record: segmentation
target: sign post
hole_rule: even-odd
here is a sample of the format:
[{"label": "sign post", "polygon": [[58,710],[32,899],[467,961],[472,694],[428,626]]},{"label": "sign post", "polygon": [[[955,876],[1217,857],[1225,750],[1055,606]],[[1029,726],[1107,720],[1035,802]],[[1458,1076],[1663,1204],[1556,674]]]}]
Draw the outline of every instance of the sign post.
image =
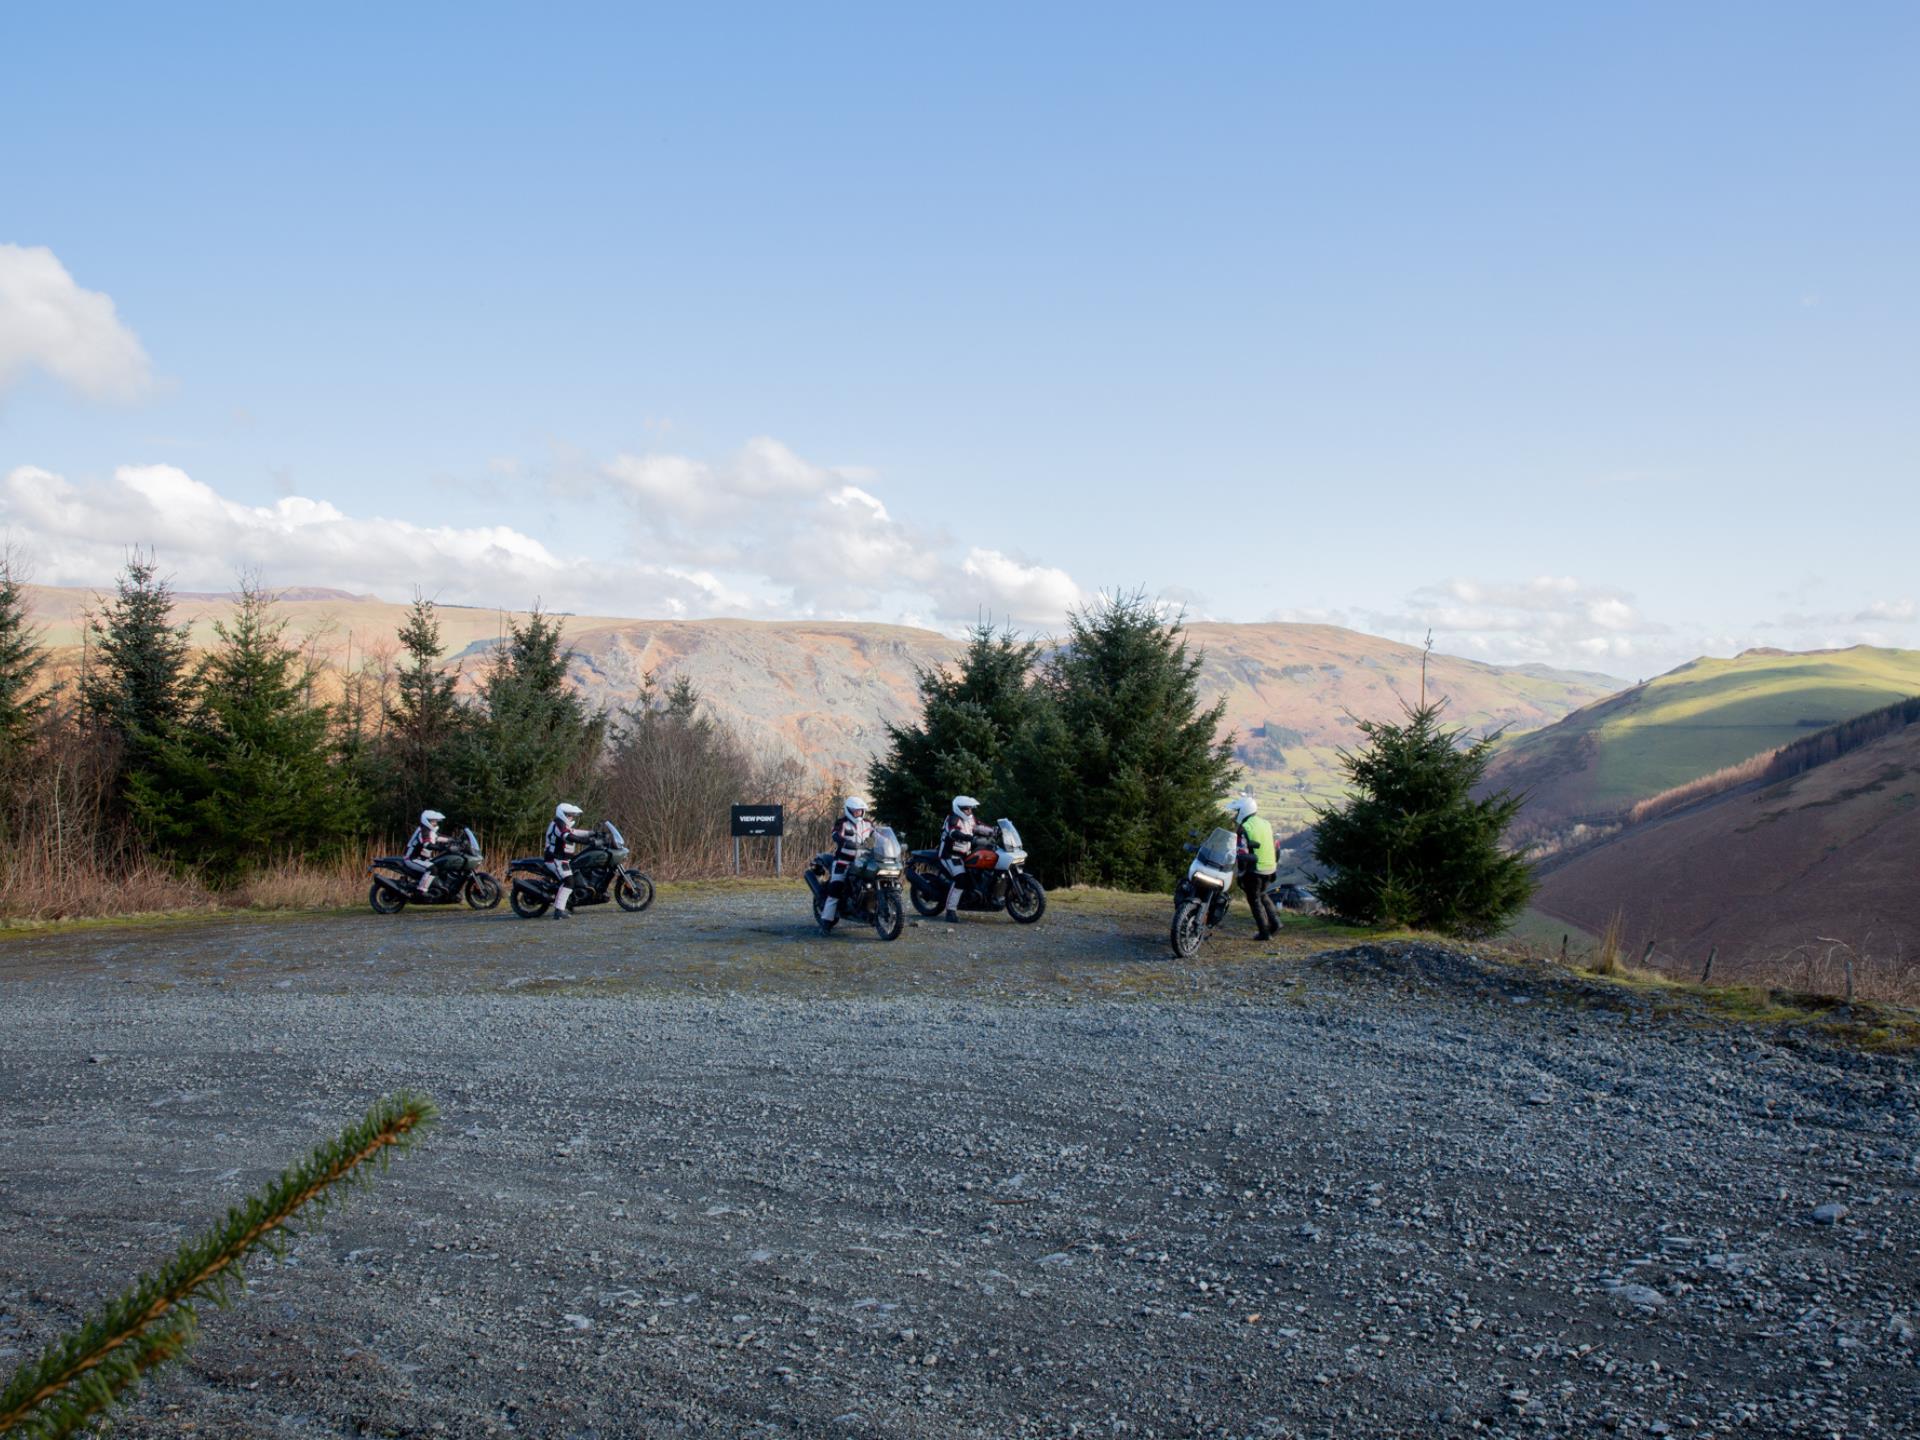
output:
[{"label": "sign post", "polygon": [[733,870],[736,875],[740,873],[741,838],[772,838],[774,842],[775,869],[778,876],[783,870],[784,809],[781,805],[750,805],[736,804],[731,807],[730,825],[733,842]]}]

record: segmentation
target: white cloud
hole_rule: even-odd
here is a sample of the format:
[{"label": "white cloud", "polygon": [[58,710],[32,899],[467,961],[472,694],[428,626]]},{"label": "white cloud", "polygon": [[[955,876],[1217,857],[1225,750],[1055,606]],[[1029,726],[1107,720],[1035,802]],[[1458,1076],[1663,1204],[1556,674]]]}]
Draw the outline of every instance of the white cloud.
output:
[{"label": "white cloud", "polygon": [[1071,610],[1085,604],[1086,594],[1067,572],[1055,567],[1025,563],[996,550],[977,547],[970,549],[960,569],[968,579],[967,591],[976,597],[981,609],[1033,621],[1060,623]]},{"label": "white cloud", "polygon": [[1872,622],[1877,621],[1904,624],[1911,623],[1920,618],[1920,608],[1912,598],[1895,600],[1875,600],[1854,616],[1855,622]]},{"label": "white cloud", "polygon": [[[102,584],[118,571],[130,546],[151,547],[182,589],[226,589],[243,569],[274,585],[316,585],[401,597],[417,586],[450,602],[522,606],[537,597],[551,608],[642,616],[729,615],[863,620],[917,618],[957,629],[984,611],[1034,628],[1056,625],[1084,594],[1065,571],[983,546],[957,553],[947,538],[902,523],[876,491],[852,480],[866,472],[812,465],[774,441],[756,441],[724,466],[674,456],[623,456],[600,469],[628,498],[641,560],[603,557],[614,548],[604,526],[575,527],[597,554],[563,554],[512,526],[433,526],[393,517],[350,514],[328,500],[290,493],[265,506],[234,501],[174,465],[123,465],[107,480],[83,485],[41,468],[22,466],[0,477],[0,526],[31,551],[39,576],[49,583]],[[571,478],[553,487],[563,506],[577,503]]]},{"label": "white cloud", "polygon": [[1590,585],[1573,576],[1542,575],[1518,582],[1458,577],[1420,588],[1409,596],[1402,611],[1359,611],[1354,618],[1361,628],[1415,641],[1430,630],[1439,651],[1465,654],[1494,663],[1539,663],[1561,665],[1621,664],[1666,654],[1668,627],[1641,614],[1628,595],[1607,587]]},{"label": "white cloud", "polygon": [[[1843,648],[1854,645],[1910,645],[1920,640],[1920,607],[1910,598],[1875,598],[1819,611],[1796,611],[1741,627],[1720,625],[1681,630],[1643,614],[1630,595],[1572,577],[1544,576],[1518,583],[1455,578],[1415,590],[1400,611],[1345,611],[1335,621],[1416,643],[1431,628],[1437,649],[1501,663],[1535,663],[1607,669],[1620,674],[1653,674],[1701,655],[1731,655],[1759,645],[1795,650]],[[1303,611],[1282,618],[1310,618]],[[1800,590],[1820,587],[1811,581]]]},{"label": "white cloud", "polygon": [[416,585],[451,602],[522,606],[537,597],[553,608],[605,611],[614,602],[660,614],[703,614],[731,608],[736,596],[712,577],[665,567],[633,564],[590,565],[580,557],[556,555],[543,542],[506,526],[423,526],[404,519],[350,516],[328,501],[290,495],[267,507],[231,501],[172,465],[121,466],[107,482],[86,487],[36,467],[18,467],[0,480],[0,523],[33,554],[37,577],[48,583],[100,584],[118,570],[131,546],[153,547],[167,572],[185,589],[226,589],[243,569],[257,572],[268,584],[325,586],[401,597]]},{"label": "white cloud", "polygon": [[111,297],[79,287],[51,249],[0,243],[0,393],[36,368],[92,397],[123,399],[139,395],[151,382],[149,360],[137,336],[119,320]]},{"label": "white cloud", "polygon": [[1849,607],[1845,602],[1828,609],[1790,611],[1752,624],[1744,636],[1727,637],[1720,653],[1759,645],[1791,650],[1842,649],[1858,645],[1907,648],[1920,644],[1920,606],[1911,598],[1873,598]]},{"label": "white cloud", "polygon": [[772,438],[758,437],[748,442],[728,463],[716,465],[675,454],[620,454],[603,469],[653,521],[705,522],[745,516],[755,507],[829,495],[851,480],[865,478],[863,472],[819,466],[803,460],[787,447]]},{"label": "white cloud", "polygon": [[650,551],[663,551],[761,596],[760,607],[768,613],[844,618],[935,616],[942,625],[967,624],[983,610],[1035,627],[1057,624],[1084,593],[1064,571],[975,545],[955,559],[949,538],[899,519],[877,491],[879,480],[867,468],[813,463],[772,438],[760,437],[717,464],[671,453],[621,454],[599,469],[627,500],[641,541]]}]

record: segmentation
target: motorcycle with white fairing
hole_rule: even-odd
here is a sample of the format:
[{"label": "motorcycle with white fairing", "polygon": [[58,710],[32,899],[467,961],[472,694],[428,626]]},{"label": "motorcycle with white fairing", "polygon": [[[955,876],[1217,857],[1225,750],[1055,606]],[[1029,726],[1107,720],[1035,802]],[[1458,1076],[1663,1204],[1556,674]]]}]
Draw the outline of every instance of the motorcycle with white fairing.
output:
[{"label": "motorcycle with white fairing", "polygon": [[1171,939],[1173,951],[1180,959],[1189,959],[1225,917],[1237,872],[1238,848],[1235,832],[1218,826],[1202,842],[1186,847],[1193,857],[1183,878],[1176,884]]}]

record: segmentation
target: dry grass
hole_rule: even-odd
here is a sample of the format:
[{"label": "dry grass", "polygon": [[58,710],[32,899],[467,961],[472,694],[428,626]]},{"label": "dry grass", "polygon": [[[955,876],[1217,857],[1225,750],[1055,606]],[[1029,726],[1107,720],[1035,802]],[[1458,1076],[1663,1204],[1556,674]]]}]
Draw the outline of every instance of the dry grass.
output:
[{"label": "dry grass", "polygon": [[1616,909],[1586,966],[1589,973],[1602,976],[1620,976],[1625,970],[1622,954],[1625,926],[1624,913]]},{"label": "dry grass", "polygon": [[125,826],[110,819],[116,757],[111,748],[88,740],[50,717],[17,768],[6,774],[0,806],[0,917],[40,921],[207,908],[213,903],[203,887],[148,855]]},{"label": "dry grass", "polygon": [[219,899],[220,904],[237,908],[261,910],[308,910],[338,907],[364,902],[368,884],[366,863],[357,856],[345,856],[331,862],[287,859],[255,872]]},{"label": "dry grass", "polygon": [[1713,979],[1787,992],[1845,1000],[1862,1000],[1920,1007],[1920,968],[1899,953],[1856,948],[1843,943],[1816,940],[1782,953],[1735,958],[1716,957],[1713,970]]},{"label": "dry grass", "polygon": [[215,902],[202,885],[130,850],[104,859],[90,846],[65,844],[45,832],[24,837],[9,845],[0,865],[0,917],[40,921],[212,908]]},{"label": "dry grass", "polygon": [[[1789,998],[1794,1004],[1854,1002],[1920,1008],[1920,959],[1907,956],[1898,939],[1868,931],[1850,940],[1840,936],[1812,937],[1800,944],[1767,952],[1732,953],[1702,944],[1698,953],[1681,956],[1655,946],[1644,956],[1631,958],[1626,948],[1631,930],[1623,907],[1616,910],[1599,938],[1573,945],[1570,962],[1583,973],[1629,982],[1660,983],[1702,992],[1739,991]],[[1540,944],[1538,934],[1514,934],[1502,948],[1529,960],[1552,961],[1558,951]]]}]

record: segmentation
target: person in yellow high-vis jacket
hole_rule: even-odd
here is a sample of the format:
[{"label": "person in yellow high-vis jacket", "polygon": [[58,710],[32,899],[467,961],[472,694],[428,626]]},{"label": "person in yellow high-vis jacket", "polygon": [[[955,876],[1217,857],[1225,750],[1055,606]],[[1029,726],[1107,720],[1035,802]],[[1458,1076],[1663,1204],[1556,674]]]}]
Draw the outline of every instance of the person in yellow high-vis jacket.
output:
[{"label": "person in yellow high-vis jacket", "polygon": [[1280,916],[1269,892],[1277,871],[1277,853],[1271,823],[1257,813],[1257,803],[1251,794],[1242,794],[1227,804],[1227,811],[1234,820],[1240,841],[1241,858],[1240,881],[1247,898],[1261,940],[1271,939],[1281,928]]}]

